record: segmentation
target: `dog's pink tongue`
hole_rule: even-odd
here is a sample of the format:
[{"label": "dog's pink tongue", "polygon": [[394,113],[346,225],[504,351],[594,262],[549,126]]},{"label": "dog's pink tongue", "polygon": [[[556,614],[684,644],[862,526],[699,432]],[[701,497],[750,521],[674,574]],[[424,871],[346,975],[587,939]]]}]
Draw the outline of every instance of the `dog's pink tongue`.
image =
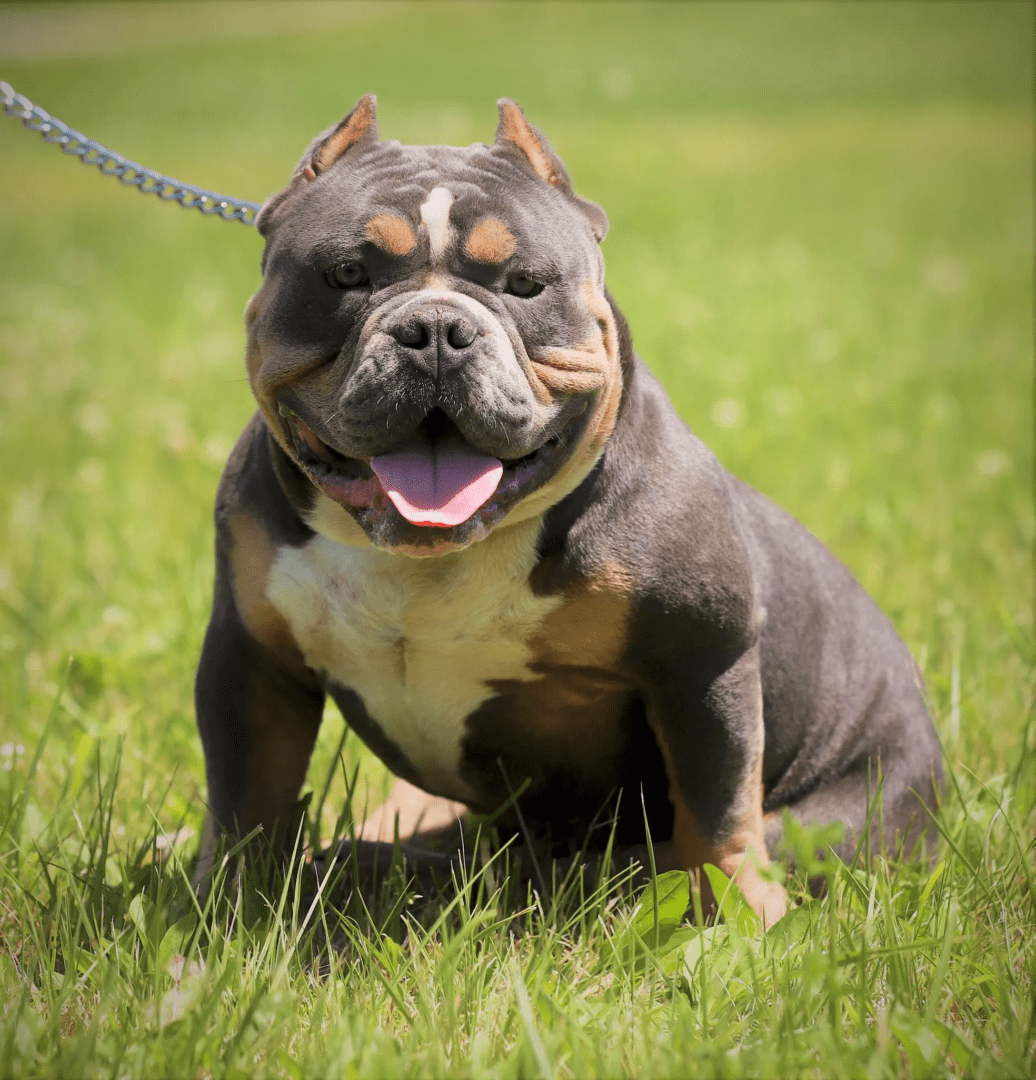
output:
[{"label": "dog's pink tongue", "polygon": [[498,459],[480,454],[458,436],[452,434],[432,446],[417,436],[394,452],[373,458],[370,464],[392,502],[405,518],[416,525],[447,527],[458,525],[472,516],[494,493],[502,477],[502,464]]}]

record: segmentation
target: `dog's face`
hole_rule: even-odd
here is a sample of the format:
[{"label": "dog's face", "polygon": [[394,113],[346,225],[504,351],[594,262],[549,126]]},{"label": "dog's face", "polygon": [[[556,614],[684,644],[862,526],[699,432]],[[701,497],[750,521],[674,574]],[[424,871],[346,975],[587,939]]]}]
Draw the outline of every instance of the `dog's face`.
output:
[{"label": "dog's face", "polygon": [[513,102],[500,102],[500,123],[493,147],[408,147],[378,140],[373,97],[366,97],[336,129],[315,140],[288,187],[269,201],[256,221],[266,240],[263,286],[248,306],[248,370],[253,390],[274,436],[313,483],[310,522],[349,543],[368,543],[409,555],[438,555],[480,540],[496,527],[536,516],[574,489],[593,467],[613,427],[623,390],[615,319],[605,296],[599,241],[608,227],[603,212],[575,195],[561,163]]}]

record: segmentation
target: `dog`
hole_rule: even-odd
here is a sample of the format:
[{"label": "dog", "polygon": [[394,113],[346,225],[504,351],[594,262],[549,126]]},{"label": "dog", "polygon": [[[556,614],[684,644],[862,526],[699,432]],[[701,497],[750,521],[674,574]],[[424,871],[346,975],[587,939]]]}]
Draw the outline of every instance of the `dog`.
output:
[{"label": "dog", "polygon": [[196,682],[197,720],[205,752],[209,806],[198,875],[207,875],[221,837],[240,837],[260,826],[280,846],[294,841],[291,822],[329,693],[361,740],[400,778],[388,803],[360,832],[374,841],[452,820],[465,809],[494,813],[557,854],[593,844],[608,817],[616,844],[637,845],[650,829],[661,868],[715,865],[733,877],[767,925],[782,917],[788,897],[767,868],[787,811],[804,823],[844,822],[843,857],[870,831],[876,843],[914,845],[923,835],[941,778],[941,757],[918,670],[890,623],[842,564],[798,522],[726,471],[677,416],[660,385],[633,351],[629,328],[605,287],[600,243],[609,227],[604,211],[576,194],[562,161],[514,102],[502,99],[494,145],[408,146],[378,138],[375,97],[368,95],[337,125],[312,141],[287,187],[265,202],[255,222],[265,241],[262,284],[246,310],[248,376],[259,407],[228,460],[216,500],[216,592]]}]

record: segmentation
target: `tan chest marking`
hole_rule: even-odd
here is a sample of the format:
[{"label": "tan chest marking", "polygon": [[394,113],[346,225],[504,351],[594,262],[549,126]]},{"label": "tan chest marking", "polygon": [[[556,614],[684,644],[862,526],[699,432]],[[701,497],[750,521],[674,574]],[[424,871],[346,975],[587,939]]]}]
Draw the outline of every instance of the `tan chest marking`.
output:
[{"label": "tan chest marking", "polygon": [[534,658],[530,665],[542,678],[511,688],[511,719],[502,731],[497,716],[491,721],[492,731],[474,726],[474,737],[497,747],[510,764],[515,783],[558,765],[607,792],[613,785],[623,738],[623,721],[634,686],[621,667],[628,640],[632,603],[632,583],[624,567],[607,561],[597,568],[593,579],[569,586],[562,603],[548,614],[532,644]]},{"label": "tan chest marking", "polygon": [[536,560],[537,521],[496,533],[467,550],[438,558],[412,559],[369,548],[346,547],[320,534],[300,548],[282,550],[269,575],[266,596],[289,625],[308,665],[359,694],[372,720],[400,748],[432,790],[463,800],[474,796],[458,778],[465,718],[494,693],[490,681],[536,679],[528,664],[535,657],[531,645],[549,613],[562,603],[561,597],[534,597],[527,580]]},{"label": "tan chest marking", "polygon": [[266,595],[266,587],[277,552],[267,533],[252,514],[245,512],[230,517],[227,522],[230,539],[230,561],[232,586],[238,611],[244,625],[255,639],[272,650],[297,659],[297,652],[289,627],[283,617],[273,606]]}]

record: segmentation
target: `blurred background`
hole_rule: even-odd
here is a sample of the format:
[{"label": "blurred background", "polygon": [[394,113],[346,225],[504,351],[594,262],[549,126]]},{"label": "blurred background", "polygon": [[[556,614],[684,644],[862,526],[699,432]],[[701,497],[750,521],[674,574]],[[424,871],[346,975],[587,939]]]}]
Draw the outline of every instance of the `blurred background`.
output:
[{"label": "blurred background", "polygon": [[[376,91],[382,137],[437,144],[493,140],[498,96],[515,97],[566,161],[578,191],[606,207],[612,226],[604,247],[610,289],[630,322],[638,352],[663,380],[680,412],[730,470],[784,505],[836,551],[893,619],[925,671],[947,753],[987,776],[1018,763],[1032,699],[1033,5],[1019,3],[276,4],[19,4],[0,6],[0,76],[56,116],[131,159],[195,184],[259,201],[283,185],[310,137]],[[260,239],[253,231],[143,198],[0,120],[0,765],[21,770],[52,707],[68,656],[76,657],[57,709],[40,790],[80,782],[94,757],[125,739],[118,829],[149,828],[148,804],[196,829],[204,777],[191,704],[193,672],[210,605],[213,496],[223,461],[253,408],[243,370],[242,309],[259,282]],[[376,787],[382,776],[351,736],[346,749]],[[315,767],[326,768],[341,727],[326,724]]]}]

